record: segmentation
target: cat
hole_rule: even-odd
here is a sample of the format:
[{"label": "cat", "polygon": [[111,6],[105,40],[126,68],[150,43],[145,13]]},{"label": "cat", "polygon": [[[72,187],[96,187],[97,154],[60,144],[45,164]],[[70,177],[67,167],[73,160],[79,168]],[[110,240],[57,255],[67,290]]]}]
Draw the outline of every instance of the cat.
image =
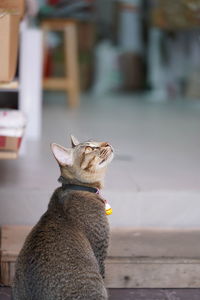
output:
[{"label": "cat", "polygon": [[75,137],[71,136],[72,148],[65,148],[55,143],[51,144],[51,148],[60,168],[61,176],[59,180],[63,185],[55,190],[50,200],[47,210],[32,230],[26,239],[16,263],[16,271],[12,291],[14,300],[104,300],[109,298],[103,281],[104,275],[104,261],[106,257],[109,238],[109,226],[105,210],[105,201],[100,195],[98,190],[102,188],[106,170],[114,155],[112,146],[105,142],[86,141],[80,144]]}]

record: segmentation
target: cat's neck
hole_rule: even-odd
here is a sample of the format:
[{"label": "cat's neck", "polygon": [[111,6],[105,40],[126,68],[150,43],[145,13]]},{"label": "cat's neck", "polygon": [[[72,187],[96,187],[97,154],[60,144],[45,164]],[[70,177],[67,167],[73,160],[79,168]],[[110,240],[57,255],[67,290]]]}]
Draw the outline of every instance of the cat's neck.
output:
[{"label": "cat's neck", "polygon": [[60,183],[64,184],[68,184],[79,185],[93,187],[98,189],[102,189],[103,185],[103,183],[101,182],[96,181],[98,182],[86,183],[84,183],[74,178],[71,178],[61,175],[58,180]]}]

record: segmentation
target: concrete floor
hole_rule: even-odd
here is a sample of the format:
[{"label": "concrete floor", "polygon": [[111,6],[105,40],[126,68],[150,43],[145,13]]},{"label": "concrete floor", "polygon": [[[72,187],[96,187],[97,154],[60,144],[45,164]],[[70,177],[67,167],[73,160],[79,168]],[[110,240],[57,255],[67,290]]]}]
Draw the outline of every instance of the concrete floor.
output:
[{"label": "concrete floor", "polygon": [[69,136],[71,132],[81,140],[92,138],[99,140],[108,141],[114,146],[116,154],[115,160],[111,163],[106,179],[105,188],[102,194],[110,201],[114,212],[110,218],[111,226],[154,228],[200,228],[200,222],[200,134],[200,102],[188,100],[172,100],[164,102],[153,102],[149,97],[118,94],[101,97],[95,97],[91,95],[84,95],[81,99],[81,107],[75,110],[71,110],[66,106],[64,94],[47,93],[45,97],[43,113],[43,126],[41,142],[29,142],[26,146],[26,154],[15,161],[0,161],[0,224],[34,224],[45,210],[53,189],[58,185],[56,181],[59,175],[59,171],[48,144],[55,142],[69,147]]}]

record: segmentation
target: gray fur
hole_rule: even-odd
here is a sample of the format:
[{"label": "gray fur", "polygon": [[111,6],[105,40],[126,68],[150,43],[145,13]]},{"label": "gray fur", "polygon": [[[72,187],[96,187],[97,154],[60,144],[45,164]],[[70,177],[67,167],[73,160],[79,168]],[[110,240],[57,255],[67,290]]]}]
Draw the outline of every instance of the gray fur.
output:
[{"label": "gray fur", "polygon": [[106,255],[108,245],[109,233],[109,228],[103,200],[99,195],[85,191],[73,191],[63,192],[62,188],[57,188],[52,196],[47,210],[28,236],[17,260],[16,267],[16,272],[13,287],[13,300],[103,300],[108,299],[106,289],[103,281],[104,273],[104,262]]}]

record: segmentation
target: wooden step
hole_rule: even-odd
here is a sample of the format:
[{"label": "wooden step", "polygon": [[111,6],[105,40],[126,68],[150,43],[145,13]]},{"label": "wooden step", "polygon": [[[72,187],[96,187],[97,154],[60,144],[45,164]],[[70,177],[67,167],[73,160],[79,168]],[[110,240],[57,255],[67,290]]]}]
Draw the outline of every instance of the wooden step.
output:
[{"label": "wooden step", "polygon": [[[111,233],[111,238],[108,256],[106,263],[106,286],[110,288],[200,288],[200,230],[145,230],[130,228],[125,229],[113,229]],[[7,285],[11,284],[14,275],[16,259],[25,239],[31,228],[30,226],[3,226],[1,230],[1,282]]]},{"label": "wooden step", "polygon": [[125,228],[121,229],[112,230],[109,252],[106,265],[106,285],[110,288],[195,288],[200,287],[200,230],[157,230]]}]

